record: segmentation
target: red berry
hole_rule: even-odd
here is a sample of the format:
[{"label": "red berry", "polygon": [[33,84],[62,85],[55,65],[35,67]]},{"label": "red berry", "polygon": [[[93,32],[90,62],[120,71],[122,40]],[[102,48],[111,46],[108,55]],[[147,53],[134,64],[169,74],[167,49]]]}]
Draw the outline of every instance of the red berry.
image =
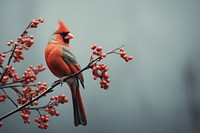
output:
[{"label": "red berry", "polygon": [[124,52],[123,48],[118,49],[121,51],[119,52]]},{"label": "red berry", "polygon": [[17,46],[18,46],[19,43],[18,42],[14,42],[14,45]]},{"label": "red berry", "polygon": [[10,40],[10,43],[14,43],[14,40]]},{"label": "red berry", "polygon": [[64,99],[64,102],[68,102],[68,98],[66,96]]},{"label": "red berry", "polygon": [[55,113],[56,116],[59,116],[60,114],[57,110]]},{"label": "red berry", "polygon": [[3,122],[0,121],[0,129],[3,125]]},{"label": "red berry", "polygon": [[21,36],[17,38],[19,39],[17,40],[22,41],[23,38]]},{"label": "red berry", "polygon": [[40,16],[39,20],[42,24],[44,21],[45,20],[41,17]]},{"label": "red berry", "polygon": [[3,102],[4,100],[4,98],[0,97],[0,102]]},{"label": "red berry", "polygon": [[28,33],[29,32],[27,28],[25,31],[25,33]]},{"label": "red berry", "polygon": [[34,42],[33,40],[30,40],[30,43],[31,45],[35,43]]},{"label": "red berry", "polygon": [[134,58],[132,56],[128,56],[128,59],[131,60]]},{"label": "red berry", "polygon": [[30,39],[34,39],[34,36],[32,35],[29,36]]},{"label": "red berry", "polygon": [[7,46],[10,46],[11,44],[11,42],[7,42]]},{"label": "red berry", "polygon": [[39,25],[39,21],[37,20],[35,20],[34,23],[35,24],[37,25],[38,23]]},{"label": "red berry", "polygon": [[98,52],[102,51],[102,47],[97,47],[97,51],[100,51]]},{"label": "red berry", "polygon": [[20,50],[23,50],[23,47],[22,46],[18,46],[19,51]]},{"label": "red berry", "polygon": [[98,78],[95,76],[92,78],[95,80]]},{"label": "red berry", "polygon": [[109,76],[107,72],[104,73],[104,78],[107,79],[109,78]]},{"label": "red berry", "polygon": [[35,120],[35,122],[38,122],[39,120],[40,119],[36,117]]},{"label": "red berry", "polygon": [[110,83],[110,79],[108,78],[104,80],[108,83]]},{"label": "red berry", "polygon": [[55,97],[53,96],[49,99],[54,100],[55,100]]},{"label": "red berry", "polygon": [[97,45],[95,44],[94,43],[91,47],[92,50],[96,49]]},{"label": "red berry", "polygon": [[120,56],[123,57],[126,55],[126,52],[120,52]]},{"label": "red berry", "polygon": [[105,52],[104,54],[103,52],[102,57],[105,58],[107,54]]},{"label": "red berry", "polygon": [[35,101],[34,104],[37,105],[38,105],[38,101]]},{"label": "red berry", "polygon": [[100,56],[102,54],[98,51],[94,50],[93,53],[95,55]]},{"label": "red berry", "polygon": [[4,59],[6,56],[6,54],[1,54],[1,55]]},{"label": "red berry", "polygon": [[126,62],[129,62],[129,58],[127,57],[125,58],[124,58]]}]

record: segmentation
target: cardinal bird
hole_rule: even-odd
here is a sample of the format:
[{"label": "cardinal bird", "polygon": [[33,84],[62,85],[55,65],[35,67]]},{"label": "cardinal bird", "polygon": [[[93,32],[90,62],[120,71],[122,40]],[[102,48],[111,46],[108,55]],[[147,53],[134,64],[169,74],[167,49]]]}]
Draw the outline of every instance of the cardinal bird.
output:
[{"label": "cardinal bird", "polygon": [[[79,71],[80,71],[81,68],[77,61],[76,57],[75,57],[70,48],[69,41],[75,37],[70,33],[70,32],[68,28],[63,22],[59,20],[58,23],[58,28],[51,36],[48,42],[48,44],[45,51],[45,55],[46,63],[51,72],[56,76],[56,77],[61,78],[65,76],[68,76]],[[73,105],[74,121],[74,125],[77,126],[81,124],[82,125],[87,125],[86,113],[85,112],[84,105],[82,101],[81,95],[79,87],[79,81],[84,89],[84,81],[82,73],[81,72],[78,76],[71,78],[67,81],[67,83],[71,91]]]}]

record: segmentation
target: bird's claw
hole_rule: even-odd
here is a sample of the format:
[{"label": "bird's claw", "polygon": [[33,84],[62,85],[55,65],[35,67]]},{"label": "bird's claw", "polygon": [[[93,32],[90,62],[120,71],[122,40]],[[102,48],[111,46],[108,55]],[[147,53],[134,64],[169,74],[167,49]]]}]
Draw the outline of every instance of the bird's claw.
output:
[{"label": "bird's claw", "polygon": [[60,81],[61,87],[64,81],[64,77],[62,77],[61,79],[60,77]]},{"label": "bird's claw", "polygon": [[59,79],[52,83],[51,87],[52,85],[52,87],[57,85],[60,84],[61,84],[61,87],[64,81],[64,78],[66,77],[63,77]]}]

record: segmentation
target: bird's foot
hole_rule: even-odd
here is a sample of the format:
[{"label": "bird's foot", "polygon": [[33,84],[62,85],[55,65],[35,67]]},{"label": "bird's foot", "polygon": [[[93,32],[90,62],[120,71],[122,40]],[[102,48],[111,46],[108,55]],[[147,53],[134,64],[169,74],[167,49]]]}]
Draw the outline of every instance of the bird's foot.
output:
[{"label": "bird's foot", "polygon": [[60,77],[60,81],[61,87],[64,81],[64,78],[66,77],[62,77],[61,79]]},{"label": "bird's foot", "polygon": [[53,87],[59,85],[57,84],[61,84],[62,87],[62,85],[65,81],[65,78],[67,77],[63,77],[59,79],[54,82],[53,82],[51,86]]}]

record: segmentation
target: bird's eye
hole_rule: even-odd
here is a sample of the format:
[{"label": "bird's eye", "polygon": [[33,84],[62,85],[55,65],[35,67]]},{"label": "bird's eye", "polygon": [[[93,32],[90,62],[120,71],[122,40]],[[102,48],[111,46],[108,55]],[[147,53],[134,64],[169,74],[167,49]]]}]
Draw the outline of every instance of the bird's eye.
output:
[{"label": "bird's eye", "polygon": [[62,37],[66,37],[69,33],[70,32],[64,32],[60,33]]},{"label": "bird's eye", "polygon": [[62,32],[61,35],[63,39],[63,40],[65,43],[69,43],[69,39],[66,39],[66,36],[70,33],[68,32]]}]

